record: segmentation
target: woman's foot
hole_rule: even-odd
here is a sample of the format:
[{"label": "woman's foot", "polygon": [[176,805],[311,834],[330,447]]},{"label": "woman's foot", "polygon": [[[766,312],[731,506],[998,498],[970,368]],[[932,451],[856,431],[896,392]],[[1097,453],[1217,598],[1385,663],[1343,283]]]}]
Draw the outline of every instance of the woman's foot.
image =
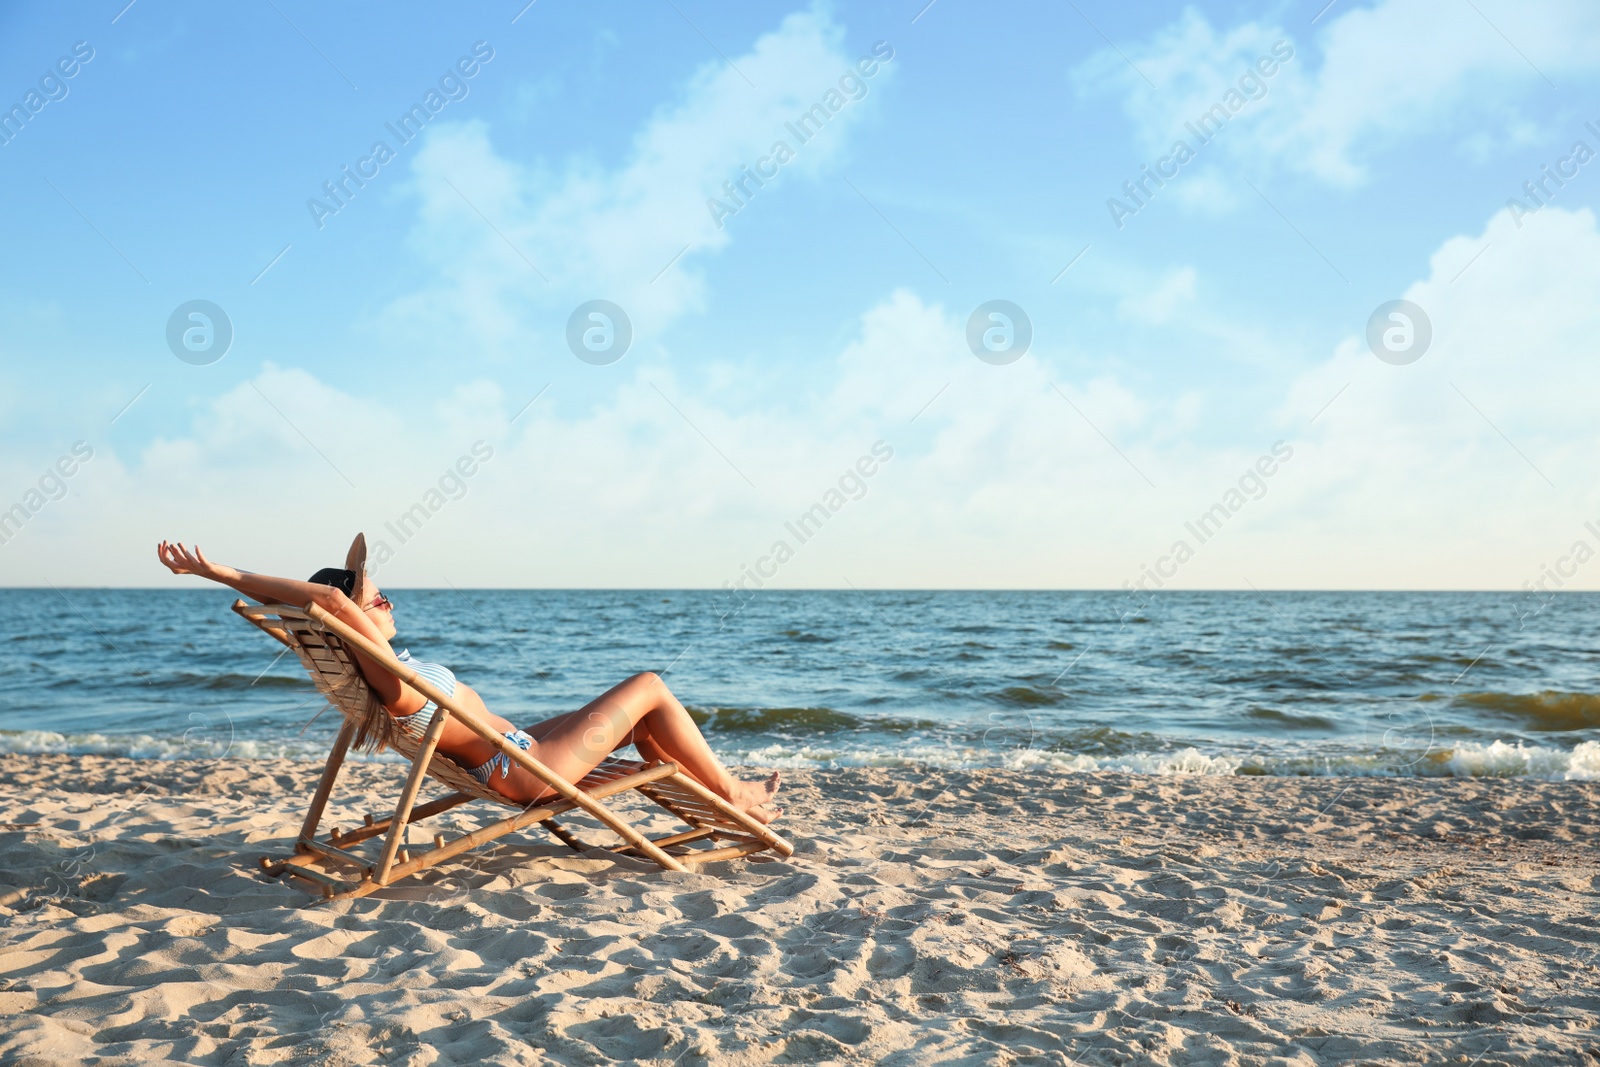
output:
[{"label": "woman's foot", "polygon": [[782,809],[768,805],[751,808],[745,813],[762,824],[769,824],[781,817],[783,813]]},{"label": "woman's foot", "polygon": [[733,796],[729,798],[731,803],[762,823],[770,823],[781,815],[781,810],[771,805],[780,786],[779,772],[775,771],[765,781],[749,782],[736,782]]}]

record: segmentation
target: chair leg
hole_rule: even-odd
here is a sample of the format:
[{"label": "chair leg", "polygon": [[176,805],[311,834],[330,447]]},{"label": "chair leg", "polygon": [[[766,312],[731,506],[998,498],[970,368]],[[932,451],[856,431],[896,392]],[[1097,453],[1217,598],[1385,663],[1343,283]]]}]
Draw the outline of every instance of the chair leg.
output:
[{"label": "chair leg", "polygon": [[583,852],[591,850],[593,846],[579,838],[553,819],[542,820],[540,825],[574,851]]},{"label": "chair leg", "polygon": [[[653,844],[663,849],[715,836],[721,831],[711,828],[700,828],[652,839]],[[624,855],[639,855],[638,851],[628,845],[621,845],[610,848],[611,852]],[[674,853],[681,861],[690,862],[684,858],[693,852]]]},{"label": "chair leg", "polygon": [[401,796],[397,804],[374,880],[381,885],[387,885],[417,796],[449,716],[448,708],[437,707],[412,765]]},{"label": "chair leg", "polygon": [[355,726],[347,718],[337,736],[300,832],[300,840],[313,840],[344,758],[355,734]]}]

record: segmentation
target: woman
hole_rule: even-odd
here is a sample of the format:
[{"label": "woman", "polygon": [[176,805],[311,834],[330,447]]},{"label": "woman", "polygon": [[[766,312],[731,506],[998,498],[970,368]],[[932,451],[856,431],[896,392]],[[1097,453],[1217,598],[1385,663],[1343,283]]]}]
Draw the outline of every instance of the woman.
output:
[{"label": "woman", "polygon": [[[703,785],[762,822],[770,822],[782,813],[770,805],[778,788],[778,773],[761,782],[738,782],[715,757],[690,715],[655,673],[635,674],[580,709],[551,718],[522,730],[488,710],[479,695],[442,665],[413,660],[403,651],[398,657],[429,682],[503,732],[505,736],[569,781],[579,781],[614,750],[632,744],[646,760],[673,762]],[[260,602],[299,605],[315,603],[373,641],[386,644],[396,634],[392,604],[365,575],[365,540],[358,534],[343,569],[326,567],[306,582],[245,572],[209,561],[198,549],[163,541],[158,548],[158,558],[173,574],[191,574],[224,584]],[[479,779],[511,800],[526,803],[551,795],[550,788],[453,717],[447,721],[437,748]],[[364,678],[401,729],[420,738],[431,719],[436,705],[360,652],[355,653]]]}]

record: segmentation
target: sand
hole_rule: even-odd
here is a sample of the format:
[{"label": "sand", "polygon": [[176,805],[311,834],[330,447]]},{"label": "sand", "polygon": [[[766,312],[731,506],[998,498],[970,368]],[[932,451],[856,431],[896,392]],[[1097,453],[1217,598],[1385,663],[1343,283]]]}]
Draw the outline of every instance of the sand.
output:
[{"label": "sand", "polygon": [[[668,875],[634,860],[577,854],[535,835],[384,896],[327,905],[254,873],[254,858],[293,837],[317,766],[289,761],[176,761],[4,756],[0,770],[0,1063],[439,1064],[473,1063],[1300,1064],[1355,1063],[1568,1064],[1600,1062],[1600,883],[1595,851],[1600,784],[1515,780],[1281,779],[859,769],[789,774],[785,791],[795,857]],[[340,796],[379,810],[400,773],[393,764],[351,766]]]}]

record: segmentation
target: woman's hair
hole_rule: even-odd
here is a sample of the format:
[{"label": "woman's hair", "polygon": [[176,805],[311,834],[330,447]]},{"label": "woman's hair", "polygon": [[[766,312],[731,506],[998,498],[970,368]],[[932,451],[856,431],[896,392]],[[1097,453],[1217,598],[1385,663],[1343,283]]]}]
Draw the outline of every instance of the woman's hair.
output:
[{"label": "woman's hair", "polygon": [[348,596],[353,596],[355,589],[357,575],[355,571],[342,568],[323,568],[316,572],[308,579],[309,583],[326,585],[340,589]]},{"label": "woman's hair", "polygon": [[[362,684],[360,690],[364,697],[365,704],[363,712],[356,721],[357,731],[353,744],[357,751],[381,751],[387,747],[393,747],[398,733],[393,718],[378,700],[369,686]],[[357,571],[343,568],[322,568],[307,579],[310,583],[330,586],[341,590],[348,596],[353,596],[357,579]],[[359,671],[352,677],[360,679]]]}]

